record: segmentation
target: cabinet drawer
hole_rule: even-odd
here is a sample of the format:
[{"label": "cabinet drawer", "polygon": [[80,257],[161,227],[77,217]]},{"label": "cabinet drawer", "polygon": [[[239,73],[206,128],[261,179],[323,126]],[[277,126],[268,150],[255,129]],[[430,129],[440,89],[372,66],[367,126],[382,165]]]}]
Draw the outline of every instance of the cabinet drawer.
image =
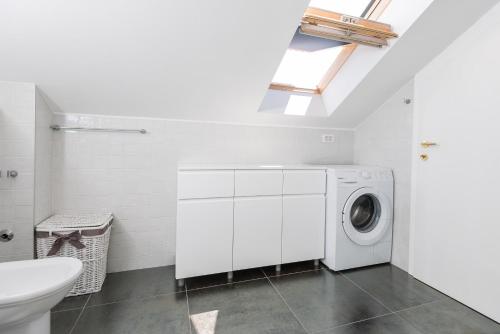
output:
[{"label": "cabinet drawer", "polygon": [[324,170],[284,170],[283,173],[284,180],[283,187],[283,194],[293,195],[294,194],[324,194],[326,187],[326,174]]},{"label": "cabinet drawer", "polygon": [[283,178],[283,174],[281,170],[264,171],[260,170],[237,170],[235,173],[235,196],[248,196],[271,195],[282,195]]},{"label": "cabinet drawer", "polygon": [[206,170],[202,171],[178,171],[178,199],[189,199],[227,197],[232,197],[234,194],[234,171]]}]

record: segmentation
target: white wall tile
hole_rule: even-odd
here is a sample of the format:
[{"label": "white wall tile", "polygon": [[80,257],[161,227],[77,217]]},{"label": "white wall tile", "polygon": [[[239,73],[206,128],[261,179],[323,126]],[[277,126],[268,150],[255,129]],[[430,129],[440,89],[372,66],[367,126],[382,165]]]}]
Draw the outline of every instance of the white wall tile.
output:
[{"label": "white wall tile", "polygon": [[404,104],[404,98],[413,99],[413,82],[409,82],[383,105],[364,120],[356,129],[354,143],[354,160],[356,164],[377,165],[392,168],[395,180],[393,249],[392,258],[392,263],[408,272],[409,254],[409,233],[411,188],[410,190],[411,168],[412,136],[413,127],[412,122],[413,104]]},{"label": "white wall tile", "polygon": [[[35,111],[35,85],[27,83],[0,82],[0,169],[2,173],[0,180],[0,229],[11,229],[16,236],[10,242],[0,243],[0,262],[14,260],[29,259],[33,257],[33,222],[34,200],[34,184],[33,177],[34,173]],[[15,179],[6,177],[6,170],[18,170],[18,175]]]},{"label": "white wall tile", "polygon": [[[54,212],[60,213],[113,212],[116,218],[112,232],[108,268],[112,272],[173,264],[175,256],[176,186],[177,163],[277,163],[352,163],[353,132],[301,128],[263,127],[196,122],[71,115],[56,115],[54,122],[62,125],[91,126],[118,128],[146,128],[149,134],[73,132],[58,132],[53,134],[53,166],[52,179]],[[326,132],[336,135],[336,142],[329,144],[321,143],[321,135]]]}]

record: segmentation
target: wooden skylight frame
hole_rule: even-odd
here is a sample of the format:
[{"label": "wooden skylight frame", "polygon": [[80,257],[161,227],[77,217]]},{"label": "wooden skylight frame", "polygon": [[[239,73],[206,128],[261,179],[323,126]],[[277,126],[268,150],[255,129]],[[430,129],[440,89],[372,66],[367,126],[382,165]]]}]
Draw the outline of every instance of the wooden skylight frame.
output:
[{"label": "wooden skylight frame", "polygon": [[292,91],[298,93],[318,94],[322,94],[319,88],[314,89],[310,88],[304,88],[293,86],[288,84],[276,83],[271,83],[269,87],[269,89],[286,91]]},{"label": "wooden skylight frame", "polygon": [[[355,17],[311,7],[306,9],[302,19],[301,26],[305,25],[319,25],[341,31],[347,31],[352,33],[356,38],[346,39],[346,41],[354,41],[353,43],[342,46],[342,50],[338,55],[333,63],[329,68],[315,89],[311,88],[298,87],[284,83],[280,83],[274,82],[270,84],[269,89],[286,91],[300,93],[321,94],[337,74],[356,48],[358,44],[370,44],[365,41],[365,43],[356,42],[355,40],[359,35],[368,36],[369,41],[376,41],[380,40],[380,46],[385,44],[386,39],[399,37],[392,30],[390,25],[376,21],[387,7],[391,0],[375,0],[367,11],[366,18]],[[317,37],[328,38],[329,37],[316,34]]]}]

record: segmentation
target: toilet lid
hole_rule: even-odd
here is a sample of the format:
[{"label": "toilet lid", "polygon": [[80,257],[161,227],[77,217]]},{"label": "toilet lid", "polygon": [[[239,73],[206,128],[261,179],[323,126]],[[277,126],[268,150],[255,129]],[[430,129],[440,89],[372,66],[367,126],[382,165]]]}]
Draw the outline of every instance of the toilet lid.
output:
[{"label": "toilet lid", "polygon": [[80,276],[83,267],[82,262],[73,258],[63,257],[45,258],[43,259],[6,262],[0,264],[0,286],[9,288],[0,290],[0,308],[9,307],[14,304],[32,303],[48,296],[56,294],[62,290],[63,296],[69,291],[76,280]]}]

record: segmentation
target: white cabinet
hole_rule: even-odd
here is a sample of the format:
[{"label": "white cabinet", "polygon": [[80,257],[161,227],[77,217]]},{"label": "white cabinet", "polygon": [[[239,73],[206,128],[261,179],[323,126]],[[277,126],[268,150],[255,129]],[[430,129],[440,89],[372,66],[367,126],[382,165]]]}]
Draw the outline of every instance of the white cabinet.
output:
[{"label": "white cabinet", "polygon": [[326,174],[325,170],[284,170],[283,173],[284,180],[283,181],[283,194],[293,195],[294,194],[326,194]]},{"label": "white cabinet", "polygon": [[250,196],[273,195],[282,195],[283,179],[283,175],[282,170],[235,170],[235,196]]},{"label": "white cabinet", "polygon": [[281,238],[282,216],[282,196],[261,196],[257,197],[234,198],[234,235],[233,258],[233,269],[236,270],[277,264],[281,263]]},{"label": "white cabinet", "polygon": [[218,170],[203,170],[199,171],[178,171],[178,199],[209,198],[215,198],[232,197],[234,194],[234,171]]},{"label": "white cabinet", "polygon": [[309,169],[279,169],[275,170],[234,168],[178,170],[177,234],[176,243],[176,278],[181,279],[189,277],[300,261],[324,258],[325,199],[326,177],[325,170]]},{"label": "white cabinet", "polygon": [[283,197],[283,221],[282,244],[282,263],[287,263],[315,259],[320,259],[324,257],[325,214],[325,197],[322,193],[315,195],[289,195]]},{"label": "white cabinet", "polygon": [[176,253],[176,278],[181,278],[204,275],[215,273],[232,271],[233,221],[233,198],[222,199],[182,200],[178,202]]}]

